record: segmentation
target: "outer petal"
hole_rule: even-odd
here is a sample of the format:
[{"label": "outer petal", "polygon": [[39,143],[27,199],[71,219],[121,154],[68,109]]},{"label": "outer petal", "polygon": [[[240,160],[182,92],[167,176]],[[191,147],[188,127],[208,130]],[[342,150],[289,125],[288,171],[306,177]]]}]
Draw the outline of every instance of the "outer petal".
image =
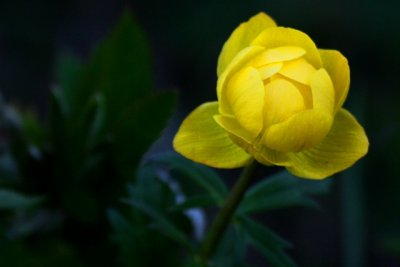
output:
[{"label": "outer petal", "polygon": [[227,131],[231,134],[230,136],[232,140],[250,154],[258,161],[263,164],[270,165],[286,166],[290,165],[290,160],[287,154],[272,150],[259,143],[246,132],[240,125],[235,118],[218,115],[214,116],[217,123]]},{"label": "outer petal", "polygon": [[267,14],[263,13],[259,13],[254,16],[248,21],[241,24],[234,31],[228,39],[224,45],[221,52],[219,57],[218,62],[217,72],[218,76],[223,72],[230,62],[235,56],[239,51],[250,45],[254,38],[256,38],[258,34],[264,30],[269,27],[275,27],[276,23]]},{"label": "outer petal", "polygon": [[221,105],[229,105],[234,115],[245,130],[247,130],[254,138],[258,135],[262,129],[263,125],[264,92],[264,85],[261,79],[259,72],[255,69],[251,67],[247,67],[239,72],[230,79],[226,89],[223,93],[222,99],[220,101]]},{"label": "outer petal", "polygon": [[306,110],[294,115],[284,122],[273,125],[265,132],[263,139],[264,144],[271,149],[283,152],[291,152],[304,150],[314,146],[322,141],[327,134],[332,124],[332,117],[326,113],[319,110],[311,109],[313,110]]},{"label": "outer petal", "polygon": [[335,111],[341,108],[347,96],[349,88],[350,80],[350,71],[347,59],[338,51],[334,50],[320,50],[319,51],[322,61],[323,66],[327,71],[331,78],[334,86],[336,95],[335,102]]},{"label": "outer petal", "polygon": [[312,64],[315,68],[319,69],[322,65],[320,56],[316,46],[309,36],[302,32],[291,28],[279,27],[271,27],[266,29],[261,33],[257,37],[251,44],[265,47],[267,49],[275,48],[283,46],[297,46],[302,48],[307,52],[304,56],[305,59]]},{"label": "outer petal", "polygon": [[322,179],[341,171],[349,167],[366,154],[368,150],[369,143],[363,128],[352,115],[346,110],[340,109],[336,115],[332,129],[323,141],[313,148],[306,151],[291,154],[292,166],[287,169],[297,176],[314,179]]},{"label": "outer petal", "polygon": [[232,111],[229,106],[224,105],[221,101],[223,92],[226,88],[226,84],[235,73],[246,66],[254,57],[266,50],[259,46],[250,46],[240,51],[226,68],[224,72],[219,76],[217,83],[217,97],[221,104],[219,108],[220,113],[226,115],[232,115]]},{"label": "outer petal", "polygon": [[231,141],[226,131],[217,124],[213,118],[214,115],[218,114],[218,102],[209,102],[199,106],[183,121],[173,142],[174,149],[184,156],[192,160],[212,167],[221,168],[233,168],[245,166],[250,157],[245,151]]},{"label": "outer petal", "polygon": [[320,69],[315,72],[311,79],[310,85],[312,93],[313,101],[313,108],[323,111],[332,116],[333,116],[334,112],[335,94],[333,85],[331,80],[328,74],[325,69]]}]

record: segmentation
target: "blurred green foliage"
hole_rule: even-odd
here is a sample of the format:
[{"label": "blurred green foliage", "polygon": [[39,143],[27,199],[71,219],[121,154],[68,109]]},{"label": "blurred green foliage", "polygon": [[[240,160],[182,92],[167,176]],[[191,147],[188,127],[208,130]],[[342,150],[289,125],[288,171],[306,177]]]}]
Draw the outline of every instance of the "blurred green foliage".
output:
[{"label": "blurred green foliage", "polygon": [[[228,190],[221,178],[218,174],[207,167],[194,163],[171,152],[155,154],[141,169],[137,180],[131,188],[129,197],[125,202],[132,206],[133,210],[140,211],[149,218],[148,227],[159,232],[181,246],[187,252],[183,258],[188,266],[196,266],[195,254],[199,246],[199,240],[194,237],[194,228],[205,228],[199,222],[187,213],[183,214],[192,219],[191,228],[186,228],[173,219],[178,215],[182,216],[182,211],[186,212],[214,206],[221,206],[227,195]],[[286,208],[292,206],[318,206],[309,196],[327,193],[330,184],[330,180],[320,181],[309,181],[296,178],[285,170],[269,177],[265,177],[258,183],[250,187],[234,217],[233,223],[228,230],[211,262],[210,266],[225,267],[235,266],[240,267],[249,266],[246,255],[249,246],[253,247],[261,253],[272,266],[296,266],[284,250],[292,246],[273,232],[266,226],[250,217],[250,213],[263,213],[269,210]],[[174,194],[184,196],[180,200],[176,197],[175,201],[165,200],[161,202],[153,202],[158,196],[151,197],[153,189],[147,189],[156,185],[141,187],[145,183],[151,183],[151,177],[158,177],[158,183],[164,183]],[[181,261],[180,265],[174,266],[187,266]],[[159,199],[162,195],[157,189]],[[160,204],[165,205],[160,210]],[[192,231],[182,231],[182,229],[191,230]],[[153,266],[148,262],[146,266]],[[267,200],[272,200],[266,205]],[[252,209],[248,207],[257,207]]]},{"label": "blurred green foliage", "polygon": [[[67,54],[60,59],[57,75],[58,85],[51,91],[49,116],[45,125],[31,112],[21,111],[2,103],[2,130],[8,139],[1,157],[1,184],[5,189],[0,192],[0,209],[6,210],[1,224],[5,238],[0,244],[0,250],[6,254],[20,254],[18,266],[46,266],[58,266],[58,262],[66,262],[61,266],[76,266],[67,262],[74,258],[79,258],[89,266],[113,266],[117,249],[110,243],[107,209],[112,206],[118,206],[120,198],[126,195],[126,183],[135,180],[135,173],[142,156],[153,142],[157,139],[172,113],[175,102],[174,92],[154,91],[149,64],[150,60],[147,41],[134,21],[130,12],[125,12],[114,29],[98,47],[86,64]],[[0,258],[0,266],[13,266],[9,256]],[[51,254],[54,260],[48,259]]]}]

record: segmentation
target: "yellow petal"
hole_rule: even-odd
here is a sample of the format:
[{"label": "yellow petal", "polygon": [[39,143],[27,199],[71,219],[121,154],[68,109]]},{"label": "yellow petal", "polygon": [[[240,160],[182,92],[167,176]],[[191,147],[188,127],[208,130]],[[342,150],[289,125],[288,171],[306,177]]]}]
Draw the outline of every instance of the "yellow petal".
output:
[{"label": "yellow petal", "polygon": [[334,50],[319,50],[322,61],[323,66],[327,71],[331,78],[333,83],[336,95],[335,100],[335,111],[341,108],[347,96],[349,88],[350,80],[350,71],[347,59],[338,51]]},{"label": "yellow petal", "polygon": [[234,115],[242,127],[254,137],[259,134],[263,126],[264,89],[263,83],[257,70],[251,67],[247,67],[237,73],[230,80],[220,102],[226,104],[225,101],[229,104]]},{"label": "yellow petal", "polygon": [[348,168],[367,153],[369,144],[368,140],[363,128],[349,112],[341,108],[337,113],[331,130],[324,140],[322,142],[311,149],[298,153],[294,153],[290,155],[293,165],[287,169],[295,175],[306,178],[317,179],[322,179]]},{"label": "yellow petal", "polygon": [[253,152],[254,154],[254,158],[259,162],[266,165],[270,165],[268,164],[279,166],[290,166],[291,162],[289,156],[285,153],[273,150],[263,145],[261,145],[257,147],[257,149]]},{"label": "yellow petal", "polygon": [[219,110],[221,114],[229,115],[233,114],[231,109],[230,109],[229,105],[225,105],[225,102],[222,102],[222,96],[223,92],[226,88],[226,84],[234,74],[242,68],[244,68],[250,60],[264,51],[266,50],[259,46],[251,46],[239,52],[218,79],[217,84],[217,96],[220,103]]},{"label": "yellow petal", "polygon": [[245,151],[231,141],[226,131],[217,124],[213,118],[214,114],[218,114],[218,102],[208,102],[195,109],[182,123],[174,139],[173,144],[175,150],[184,156],[192,160],[212,167],[223,168],[233,168],[245,166],[250,157]]},{"label": "yellow petal", "polygon": [[315,72],[311,79],[310,85],[313,99],[313,108],[323,111],[332,116],[334,112],[335,94],[332,82],[328,74],[325,69],[320,69]]},{"label": "yellow petal", "polygon": [[294,61],[285,62],[283,66],[279,72],[281,74],[284,76],[306,85],[310,85],[311,78],[316,71],[316,69],[303,58],[299,58],[301,59],[292,60]]},{"label": "yellow petal", "polygon": [[[299,91],[303,96],[306,108],[308,109],[313,107],[313,102],[311,90],[310,86],[306,85],[305,85],[294,80],[290,80],[290,81]],[[287,77],[286,77],[282,75],[279,72],[277,73],[271,77],[270,78],[271,83],[273,81],[282,79],[287,80]]]},{"label": "yellow petal", "polygon": [[234,117],[230,117],[222,115],[216,115],[215,114],[214,119],[218,125],[219,125],[228,132],[233,135],[238,137],[243,140],[246,144],[242,146],[241,146],[244,150],[248,152],[249,148],[252,144],[254,142],[255,138],[250,135],[239,123]]},{"label": "yellow petal", "polygon": [[283,152],[293,152],[308,149],[321,142],[330,130],[333,120],[334,96],[334,91],[332,83],[328,74],[324,69],[317,70],[311,79],[311,87],[313,99],[313,108],[294,115],[284,122],[273,125],[267,129],[264,135],[264,144],[271,149]]},{"label": "yellow petal", "polygon": [[238,145],[243,148],[246,152],[250,154],[259,162],[266,165],[290,166],[290,160],[287,154],[272,150],[266,147],[261,144],[255,139],[248,134],[240,125],[235,118],[220,115],[216,115],[214,118],[218,124],[231,134],[230,136],[233,141]]},{"label": "yellow petal", "polygon": [[263,65],[268,64],[285,61],[288,61],[293,60],[299,58],[304,55],[306,51],[300,47],[294,46],[280,46],[282,47],[273,48],[269,49],[262,53],[254,59],[251,63],[253,66],[258,67]]},{"label": "yellow petal", "polygon": [[263,140],[264,144],[271,149],[282,152],[295,152],[310,148],[321,142],[329,131],[332,124],[332,117],[328,114],[319,110],[311,109],[313,110],[306,110],[294,115],[284,122],[272,125],[271,127],[266,130]]},{"label": "yellow petal", "polygon": [[271,27],[266,29],[257,36],[251,44],[265,47],[267,50],[283,46],[295,46],[300,47],[306,51],[304,58],[316,68],[318,69],[322,66],[320,56],[318,51],[314,43],[309,36],[302,32],[291,28],[277,27]]},{"label": "yellow petal", "polygon": [[264,80],[269,78],[275,74],[279,72],[283,65],[283,63],[279,62],[275,63],[268,64],[258,68],[257,69],[259,72],[261,79]]},{"label": "yellow petal", "polygon": [[269,27],[275,27],[276,23],[269,16],[264,13],[258,13],[258,14],[249,19],[248,21],[241,24],[234,31],[228,39],[224,45],[221,52],[219,57],[218,62],[217,72],[218,76],[222,73],[229,64],[231,60],[235,57],[238,52],[250,45],[251,42],[256,38],[258,34],[264,30]]},{"label": "yellow petal", "polygon": [[265,127],[269,127],[270,125],[284,121],[294,114],[295,114],[305,109],[305,105],[303,96],[297,88],[290,82],[286,80],[282,79],[272,81],[265,86],[265,108],[264,106],[265,114]]}]

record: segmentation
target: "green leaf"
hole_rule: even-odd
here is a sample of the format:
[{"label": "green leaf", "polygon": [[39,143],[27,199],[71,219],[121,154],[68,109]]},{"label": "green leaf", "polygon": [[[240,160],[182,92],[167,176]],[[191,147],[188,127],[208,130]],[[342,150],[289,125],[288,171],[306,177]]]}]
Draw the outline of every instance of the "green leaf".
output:
[{"label": "green leaf", "polygon": [[108,209],[107,212],[107,216],[113,230],[112,238],[114,242],[118,244],[120,252],[120,260],[127,266],[133,266],[139,263],[138,261],[140,250],[138,247],[137,240],[142,240],[138,238],[137,234],[141,229],[138,225],[134,225],[129,221],[115,209]]},{"label": "green leaf", "polygon": [[139,168],[135,182],[128,185],[128,193],[129,199],[139,200],[145,203],[149,206],[161,213],[165,213],[168,208],[176,204],[176,192],[172,191],[170,185],[165,181],[160,178],[160,174],[157,169],[152,166],[145,165]]},{"label": "green leaf", "polygon": [[50,94],[50,108],[49,121],[50,141],[54,147],[53,149],[58,150],[61,155],[65,153],[67,136],[67,124],[66,126],[67,118],[66,118],[68,111],[68,105],[65,100],[65,97],[63,93],[60,89],[56,88],[57,89],[52,90]]},{"label": "green leaf", "polygon": [[65,96],[66,106],[65,108],[69,115],[76,110],[81,109],[85,99],[81,95],[83,90],[79,90],[83,72],[84,68],[82,63],[74,56],[70,54],[62,54],[58,60],[56,67],[56,75],[59,87],[62,91],[64,96]]},{"label": "green leaf", "polygon": [[149,147],[159,136],[161,132],[165,127],[172,113],[175,103],[176,98],[174,92],[158,92],[149,95],[134,102],[124,110],[121,116],[114,121],[113,136],[115,145],[114,148],[114,155],[120,171],[126,177],[131,177],[135,170],[142,156]]},{"label": "green leaf", "polygon": [[30,247],[25,241],[25,243],[17,241],[1,242],[0,247],[0,266],[21,267],[51,267],[55,266],[62,267],[68,267],[72,266],[77,267],[82,267],[86,266],[82,262],[75,248],[61,240],[47,241],[49,240],[41,240],[40,244]]},{"label": "green leaf", "polygon": [[253,246],[258,249],[273,266],[277,266],[288,267],[295,266],[295,264],[290,257],[285,254],[283,250],[285,248],[291,247],[290,243],[284,240],[263,225],[245,216],[239,216],[237,219],[239,228],[243,231],[246,236],[248,242]]},{"label": "green leaf", "polygon": [[400,257],[400,237],[398,236],[391,236],[389,237],[381,238],[381,239],[378,245],[380,246],[382,250],[391,255],[398,257]]},{"label": "green leaf", "polygon": [[150,60],[148,43],[144,35],[135,22],[132,15],[129,11],[125,11],[113,30],[100,45],[89,62],[87,72],[86,70],[84,85],[91,89],[86,89],[90,95],[97,91],[103,93],[107,101],[108,122],[112,123],[116,117],[119,117],[125,108],[145,95],[153,88],[150,66]]},{"label": "green leaf", "polygon": [[45,135],[44,130],[38,120],[36,116],[33,112],[27,112],[22,115],[23,125],[23,132],[24,138],[26,142],[33,146],[39,147],[42,146],[45,140]]},{"label": "green leaf", "polygon": [[280,248],[291,248],[292,246],[291,244],[269,229],[264,225],[261,224],[246,216],[243,215],[236,218],[239,225],[243,230],[244,228],[246,232],[251,235],[257,236],[257,239],[261,242],[267,244],[270,246]]},{"label": "green leaf", "polygon": [[179,211],[184,211],[192,208],[207,207],[213,205],[217,204],[216,203],[215,199],[213,198],[209,195],[199,195],[191,197],[190,197],[186,199],[183,202],[176,205],[170,207],[169,210],[174,212]]},{"label": "green leaf", "polygon": [[44,199],[41,197],[29,197],[13,191],[4,189],[0,189],[0,209],[10,209],[8,210],[25,209],[40,204]]},{"label": "green leaf", "polygon": [[300,191],[296,189],[286,190],[281,192],[277,192],[272,194],[261,197],[253,198],[249,198],[242,202],[237,212],[240,214],[262,212],[276,209],[289,208],[287,207],[300,206],[316,208],[319,207],[318,203],[306,197],[304,197]]},{"label": "green leaf", "polygon": [[104,132],[105,128],[105,120],[106,112],[105,101],[104,96],[100,93],[98,93],[93,95],[82,113],[76,121],[74,133],[72,134],[76,134],[75,139],[85,143],[79,147],[83,147],[88,151],[96,146],[103,137]]},{"label": "green leaf", "polygon": [[[241,230],[239,232],[237,228],[230,226],[227,230],[222,239],[218,247],[212,260],[211,266],[220,267],[242,267],[246,260],[246,249],[247,251],[246,242],[246,237]],[[229,257],[226,256],[229,255]]]},{"label": "green leaf", "polygon": [[310,181],[295,177],[286,171],[283,171],[270,177],[265,178],[264,180],[250,188],[247,192],[237,212],[239,214],[258,212],[289,207],[298,206],[317,208],[319,207],[318,203],[311,199],[308,195],[311,194],[317,195],[326,193],[328,191],[331,181],[327,180],[321,181]]},{"label": "green leaf", "polygon": [[210,193],[213,198],[217,200],[217,202],[222,203],[227,195],[228,194],[228,190],[220,177],[212,170],[206,166],[195,163],[180,156],[175,153],[167,152],[156,155],[149,160],[153,163],[163,164],[167,166],[172,170],[175,170],[183,174],[185,178],[189,178],[199,186],[203,188],[206,192]]},{"label": "green leaf", "polygon": [[120,214],[117,210],[113,209],[108,209],[107,211],[107,215],[108,219],[110,222],[112,227],[115,231],[117,233],[117,237],[116,235],[115,238],[120,239],[126,241],[124,237],[129,236],[129,233],[133,232],[134,230],[130,222]]},{"label": "green leaf", "polygon": [[131,13],[127,9],[121,17],[114,28],[97,48],[87,63],[83,65],[71,55],[60,57],[58,71],[58,78],[61,88],[55,92],[54,97],[56,103],[51,122],[52,128],[57,130],[53,135],[55,139],[64,141],[57,141],[58,152],[67,159],[72,169],[79,169],[84,156],[93,149],[102,145],[110,146],[111,154],[120,176],[124,178],[121,182],[132,179],[137,166],[142,156],[153,142],[157,139],[172,113],[175,103],[175,94],[171,92],[154,92],[150,64],[151,60],[147,40],[135,21]]},{"label": "green leaf", "polygon": [[150,92],[153,87],[150,66],[151,62],[148,43],[144,34],[138,26],[129,10],[126,10],[119,20],[114,28],[99,45],[89,60],[88,64],[82,65],[74,56],[68,55],[62,55],[59,60],[57,74],[59,83],[65,94],[72,116],[80,113],[93,94],[100,92],[104,95],[107,102],[107,121],[112,124],[115,118],[120,116],[124,109],[132,103]]},{"label": "green leaf", "polygon": [[151,207],[140,201],[130,199],[132,200],[125,200],[124,202],[141,211],[147,215],[154,220],[154,228],[179,243],[189,248],[193,247],[192,246],[189,240],[185,234],[164,216],[160,213]]},{"label": "green leaf", "polygon": [[95,145],[97,141],[101,138],[101,134],[104,127],[106,109],[105,106],[105,101],[104,97],[100,94],[97,94],[94,99],[96,107],[96,112],[88,130],[88,147],[91,147]]},{"label": "green leaf", "polygon": [[[182,247],[177,245],[176,239],[182,239],[183,231],[188,232],[191,230],[190,223],[186,217],[179,213],[170,214],[165,212],[169,206],[175,203],[175,197],[168,186],[157,177],[153,169],[146,168],[141,174],[135,182],[130,184],[128,189],[129,193],[129,198],[138,203],[145,203],[145,209],[140,209],[133,207],[124,208],[123,212],[114,212],[113,221],[114,237],[113,241],[118,244],[123,266],[158,266],[159,262],[166,266],[178,266],[177,262],[181,260]],[[154,257],[154,251],[157,251],[157,257]],[[182,233],[176,235],[179,230]],[[109,217],[112,215],[109,211]],[[165,218],[160,221],[159,218]]]},{"label": "green leaf", "polygon": [[0,154],[0,185],[10,184],[14,184],[17,183],[19,175],[19,170],[16,162],[15,159],[12,154],[7,151],[7,152]]}]

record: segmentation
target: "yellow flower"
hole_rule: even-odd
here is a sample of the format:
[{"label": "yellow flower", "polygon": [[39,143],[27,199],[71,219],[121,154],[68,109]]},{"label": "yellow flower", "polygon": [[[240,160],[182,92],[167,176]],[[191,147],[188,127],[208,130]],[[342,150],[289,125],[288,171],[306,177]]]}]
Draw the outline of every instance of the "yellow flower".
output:
[{"label": "yellow flower", "polygon": [[217,102],[204,103],[193,111],[183,122],[173,142],[175,150],[191,160],[219,168],[233,168],[245,166],[252,157],[266,165],[284,166],[293,174],[303,178],[321,179],[348,168],[367,153],[369,143],[363,128],[349,112],[342,108],[349,89],[350,73],[346,58],[339,51],[318,49],[308,35],[292,28],[278,27],[272,19],[264,13],[260,13],[240,25],[231,35],[223,47],[218,62]]}]

